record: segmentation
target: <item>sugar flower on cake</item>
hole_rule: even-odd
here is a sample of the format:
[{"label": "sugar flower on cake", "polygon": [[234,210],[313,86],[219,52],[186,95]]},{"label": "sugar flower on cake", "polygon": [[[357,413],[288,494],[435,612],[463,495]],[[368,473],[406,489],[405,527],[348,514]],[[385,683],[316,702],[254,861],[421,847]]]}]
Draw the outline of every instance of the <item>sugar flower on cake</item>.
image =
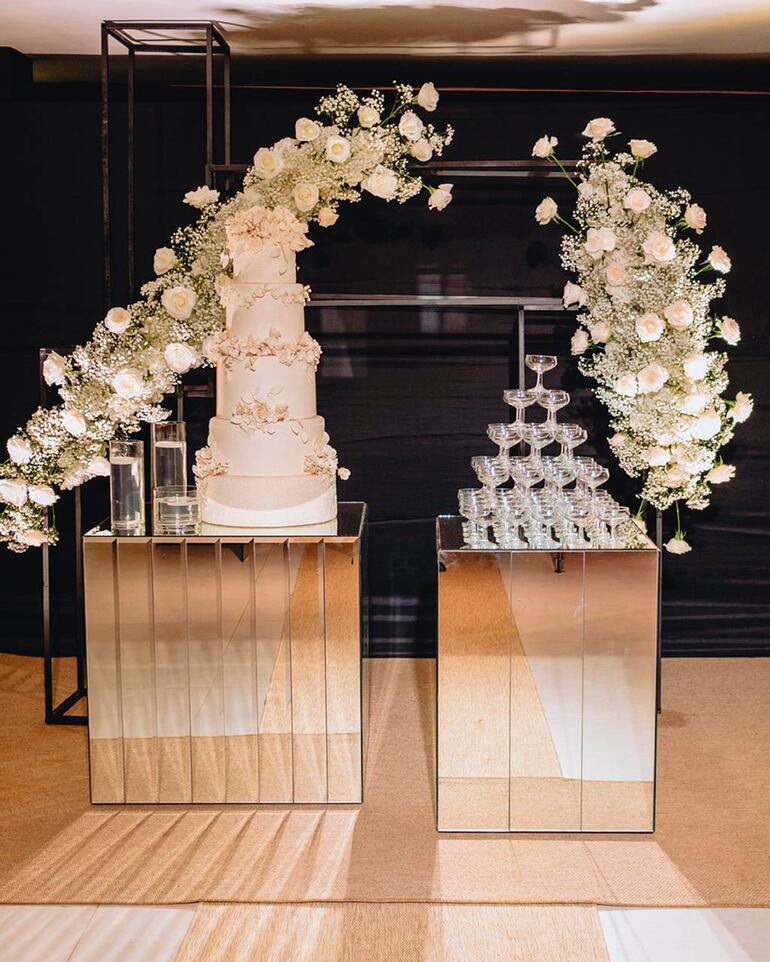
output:
[{"label": "sugar flower on cake", "polygon": [[231,422],[240,426],[246,434],[252,435],[258,432],[274,433],[276,424],[288,419],[288,405],[277,403],[269,399],[263,399],[255,393],[248,397],[241,398],[234,407],[231,418]]},{"label": "sugar flower on cake", "polygon": [[204,482],[209,477],[226,475],[229,469],[229,463],[223,459],[217,450],[213,445],[208,445],[196,451],[194,464],[192,468],[193,474],[199,482]]},{"label": "sugar flower on cake", "polygon": [[338,463],[337,452],[332,446],[327,443],[317,449],[304,457],[304,470],[306,474],[313,475],[325,476],[332,479],[336,476],[338,469]]}]

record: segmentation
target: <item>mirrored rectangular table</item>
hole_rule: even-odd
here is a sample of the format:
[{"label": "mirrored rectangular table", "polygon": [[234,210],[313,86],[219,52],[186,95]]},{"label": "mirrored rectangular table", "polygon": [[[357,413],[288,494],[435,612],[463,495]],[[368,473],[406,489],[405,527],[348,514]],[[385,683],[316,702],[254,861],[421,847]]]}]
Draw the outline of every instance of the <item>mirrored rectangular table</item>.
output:
[{"label": "mirrored rectangular table", "polygon": [[340,503],[337,521],[313,528],[277,530],[202,526],[200,534],[116,536],[107,528],[96,528],[84,536],[91,799],[93,803],[361,803],[363,771],[362,653],[366,641],[362,583],[366,512],[364,503]]},{"label": "mirrored rectangular table", "polygon": [[439,831],[544,832],[649,832],[654,831],[658,553],[651,541],[630,550],[595,549],[554,551],[531,549],[467,548],[464,543],[460,517],[440,517],[437,522],[439,604],[438,671],[437,823]]}]

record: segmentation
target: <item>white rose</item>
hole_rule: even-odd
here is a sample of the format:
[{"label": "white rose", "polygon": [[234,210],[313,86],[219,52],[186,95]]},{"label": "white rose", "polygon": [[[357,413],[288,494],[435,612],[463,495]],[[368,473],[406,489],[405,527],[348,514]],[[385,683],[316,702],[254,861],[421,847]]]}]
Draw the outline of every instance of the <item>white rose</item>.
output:
[{"label": "white rose", "polygon": [[315,184],[302,182],[296,185],[292,192],[292,197],[298,210],[305,212],[311,210],[318,203],[319,197],[319,192],[318,188]]},{"label": "white rose", "polygon": [[601,117],[591,120],[587,125],[582,134],[595,142],[604,140],[607,136],[615,131],[615,127],[613,121],[605,117]]},{"label": "white rose", "polygon": [[16,435],[8,439],[6,446],[11,461],[16,464],[26,464],[31,460],[32,454],[32,447],[30,442],[26,439]]},{"label": "white rose", "polygon": [[681,465],[675,464],[668,469],[665,473],[664,477],[666,485],[677,487],[682,485],[689,481],[690,477],[689,473]]},{"label": "white rose", "polygon": [[318,210],[317,217],[318,222],[321,227],[329,227],[337,222],[339,214],[329,207],[323,207]]},{"label": "white rose", "polygon": [[722,338],[728,345],[735,346],[741,339],[741,333],[739,323],[734,319],[727,316],[723,316],[718,323],[718,329]]},{"label": "white rose", "polygon": [[573,335],[571,341],[571,354],[576,356],[585,353],[589,345],[589,337],[587,332],[580,327]]},{"label": "white rose", "polygon": [[0,479],[0,499],[17,507],[21,507],[26,503],[27,497],[27,485],[22,481],[14,479]]},{"label": "white rose", "polygon": [[141,371],[131,368],[123,368],[114,375],[111,382],[113,389],[118,396],[125,398],[133,398],[141,396],[144,390],[144,383]]},{"label": "white rose", "polygon": [[665,329],[665,325],[663,321],[657,314],[651,313],[646,313],[637,318],[635,325],[636,332],[642,342],[646,343],[653,342],[659,339]]},{"label": "white rose", "polygon": [[220,196],[218,191],[206,186],[201,186],[196,189],[188,192],[184,194],[183,202],[195,208],[202,208],[218,201]]},{"label": "white rose", "polygon": [[380,113],[373,107],[369,105],[363,105],[357,110],[357,115],[360,126],[367,129],[376,126],[380,121]]},{"label": "white rose", "polygon": [[694,416],[700,415],[704,411],[709,399],[708,395],[701,393],[696,388],[689,391],[677,405],[677,409],[682,413]]},{"label": "white rose", "polygon": [[351,473],[349,469],[345,467],[340,467],[337,472],[338,475],[341,480],[349,480]]},{"label": "white rose", "polygon": [[332,135],[327,139],[325,152],[327,159],[338,164],[344,163],[349,158],[351,150],[351,143],[346,139],[337,135]]},{"label": "white rose", "polygon": [[725,464],[718,464],[712,468],[705,476],[705,480],[713,484],[727,483],[734,478],[736,470],[734,466]]},{"label": "white rose", "polygon": [[731,268],[731,261],[729,257],[722,247],[716,245],[712,247],[708,260],[712,268],[719,273],[725,274],[729,272]]},{"label": "white rose", "polygon": [[157,276],[165,273],[177,265],[177,259],[175,253],[171,248],[165,247],[156,249],[153,260],[153,269]]},{"label": "white rose", "polygon": [[666,319],[671,327],[680,330],[685,329],[693,324],[694,317],[694,313],[690,304],[684,300],[679,300],[664,308],[664,315]]},{"label": "white rose", "polygon": [[54,350],[47,355],[43,365],[43,376],[47,385],[62,385],[65,381],[65,359]]},{"label": "white rose", "polygon": [[695,353],[686,357],[683,362],[683,369],[687,378],[693,381],[701,380],[706,374],[710,366],[711,357],[707,354],[699,354]]},{"label": "white rose", "polygon": [[23,544],[34,547],[39,547],[48,542],[48,535],[44,531],[37,529],[26,529],[18,535],[18,541]]},{"label": "white rose", "polygon": [[312,119],[301,117],[295,122],[295,135],[298,141],[309,142],[315,141],[319,137],[321,130],[321,125]]},{"label": "white rose", "polygon": [[257,150],[254,156],[253,162],[254,170],[258,177],[265,180],[271,180],[283,170],[284,164],[283,157],[278,149],[262,147]]},{"label": "white rose", "polygon": [[59,498],[52,487],[45,485],[30,485],[28,489],[28,496],[30,501],[40,506],[46,507],[54,504]]},{"label": "white rose", "polygon": [[555,201],[550,197],[545,197],[536,208],[535,213],[535,219],[539,225],[544,226],[551,222],[558,213],[558,207]]},{"label": "white rose", "polygon": [[74,436],[81,436],[86,433],[87,427],[84,415],[78,409],[64,409],[62,416],[62,425],[67,432]]},{"label": "white rose", "polygon": [[692,204],[685,209],[684,218],[686,225],[700,234],[706,226],[707,220],[707,216],[705,211],[699,204]]},{"label": "white rose", "polygon": [[613,286],[621,286],[628,281],[628,277],[626,268],[623,264],[616,262],[611,262],[606,266],[605,275],[608,285]]},{"label": "white rose", "polygon": [[179,285],[166,289],[161,296],[161,302],[166,311],[174,318],[178,320],[185,320],[190,317],[195,306],[197,299],[196,295],[193,289],[184,285]]},{"label": "white rose", "polygon": [[627,209],[636,214],[641,214],[650,207],[652,200],[649,194],[641,188],[633,188],[624,196],[623,206]]},{"label": "white rose", "polygon": [[422,137],[411,144],[409,149],[412,156],[420,162],[426,162],[431,159],[433,152],[432,148],[428,140]]},{"label": "white rose", "polygon": [[449,183],[441,184],[431,192],[428,201],[429,209],[444,210],[452,200],[452,192],[453,184]]},{"label": "white rose", "polygon": [[417,95],[417,101],[420,106],[427,111],[431,112],[435,110],[439,101],[439,95],[433,83],[429,82],[423,84],[420,88]]},{"label": "white rose", "polygon": [[544,135],[536,141],[532,149],[532,156],[544,159],[548,157],[558,144],[558,138]]},{"label": "white rose", "polygon": [[570,281],[567,281],[563,291],[563,302],[565,309],[574,306],[581,307],[585,305],[586,301],[586,295],[581,286]]},{"label": "white rose", "polygon": [[682,555],[692,551],[691,546],[683,539],[685,538],[675,537],[669,540],[664,546],[667,552],[677,555]]},{"label": "white rose", "polygon": [[93,476],[103,476],[108,477],[110,474],[110,465],[108,460],[103,457],[96,457],[90,460],[87,466],[88,473]]},{"label": "white rose", "polygon": [[104,323],[106,328],[113,333],[120,334],[124,332],[130,325],[132,320],[129,312],[125,308],[119,307],[114,307],[109,310],[104,319]]},{"label": "white rose", "polygon": [[593,198],[597,193],[596,187],[585,181],[581,181],[578,185],[578,192],[583,199],[587,200]]},{"label": "white rose", "polygon": [[661,467],[667,465],[670,460],[670,455],[665,449],[659,446],[654,446],[646,449],[642,452],[642,456],[650,467]]},{"label": "white rose", "polygon": [[361,183],[362,188],[375,196],[379,197],[386,200],[391,200],[395,195],[398,185],[398,181],[396,173],[382,165],[378,164],[369,176],[364,179]]},{"label": "white rose", "polygon": [[591,326],[590,331],[592,340],[596,343],[606,343],[609,339],[611,335],[611,331],[609,323],[605,321],[600,321]]},{"label": "white rose", "polygon": [[183,343],[171,343],[164,349],[164,357],[170,369],[177,373],[182,374],[186,372],[198,362],[198,356],[195,350],[188,345]]},{"label": "white rose", "polygon": [[676,248],[672,239],[667,235],[661,232],[654,231],[650,233],[642,244],[642,248],[645,255],[645,262],[660,265],[664,265],[670,263],[676,256]]},{"label": "white rose", "polygon": [[622,396],[629,397],[634,397],[638,392],[638,386],[636,376],[630,373],[623,374],[614,382],[613,387],[614,391]]},{"label": "white rose", "polygon": [[604,227],[600,228],[590,228],[587,232],[584,247],[594,260],[601,258],[605,252],[612,252],[615,248],[617,241],[617,237],[611,229]]},{"label": "white rose", "polygon": [[738,423],[743,423],[749,418],[753,411],[754,405],[753,399],[751,395],[744,392],[738,392],[733,406],[729,409],[729,413],[733,420]]},{"label": "white rose", "polygon": [[633,156],[640,159],[646,159],[657,152],[657,147],[653,142],[643,139],[633,139],[629,141],[629,147]]},{"label": "white rose", "polygon": [[652,362],[639,371],[637,376],[640,394],[655,393],[660,390],[667,381],[669,376],[666,369],[656,362]]},{"label": "white rose", "polygon": [[418,115],[412,111],[407,111],[400,117],[398,128],[403,137],[410,141],[416,141],[422,137],[424,130],[424,124]]},{"label": "white rose", "polygon": [[704,441],[710,440],[720,431],[722,424],[719,414],[713,409],[709,409],[702,414],[695,422],[691,429],[691,433],[693,437],[699,440]]}]

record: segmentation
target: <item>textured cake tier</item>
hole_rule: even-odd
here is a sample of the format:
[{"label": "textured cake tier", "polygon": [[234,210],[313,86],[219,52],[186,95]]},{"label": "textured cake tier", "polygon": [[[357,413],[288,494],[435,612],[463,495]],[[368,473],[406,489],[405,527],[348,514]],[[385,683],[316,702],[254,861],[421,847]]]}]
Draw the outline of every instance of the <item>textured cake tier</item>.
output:
[{"label": "textured cake tier", "polygon": [[233,273],[234,279],[240,282],[269,282],[292,283],[296,281],[296,255],[290,251],[283,253],[273,245],[269,245],[256,252],[249,252],[236,255],[233,259]]},{"label": "textured cake tier", "polygon": [[202,519],[205,523],[233,527],[290,527],[316,524],[332,520],[337,513],[336,482],[325,476],[248,477],[229,475],[209,478],[201,509]]},{"label": "textured cake tier", "polygon": [[[316,399],[315,374],[312,366],[300,361],[285,365],[278,357],[253,357],[250,367],[240,361],[234,362],[229,369],[223,365],[218,366],[216,379],[217,417],[229,419],[237,403],[244,397],[249,398],[255,394],[262,398],[270,397],[271,403],[288,405],[287,416],[292,419],[308,419],[316,416]],[[282,388],[278,394],[271,394],[271,389]]]},{"label": "textured cake tier", "polygon": [[[242,340],[251,337],[263,338],[268,336],[271,330],[279,331],[284,338],[295,339],[305,330],[304,301],[301,296],[303,288],[298,284],[272,285],[272,289],[261,293],[264,285],[239,283],[230,284],[226,313],[227,330]],[[287,303],[280,297],[273,296],[277,291],[285,292],[295,299]]]},{"label": "textured cake tier", "polygon": [[326,443],[323,417],[317,416],[298,421],[282,420],[267,426],[274,431],[258,430],[251,434],[246,433],[240,425],[218,417],[211,419],[209,426],[209,444],[229,466],[228,474],[259,477],[293,475],[302,475],[305,470],[305,456],[312,454]]}]

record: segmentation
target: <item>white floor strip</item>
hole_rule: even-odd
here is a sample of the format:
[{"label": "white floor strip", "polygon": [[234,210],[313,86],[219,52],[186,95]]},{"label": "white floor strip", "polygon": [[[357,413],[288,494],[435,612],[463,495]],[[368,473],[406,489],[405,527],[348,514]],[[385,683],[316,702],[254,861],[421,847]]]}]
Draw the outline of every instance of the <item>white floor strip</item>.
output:
[{"label": "white floor strip", "polygon": [[26,905],[22,906],[4,905],[0,907],[0,962],[66,962],[97,911],[97,906],[86,906]]}]

